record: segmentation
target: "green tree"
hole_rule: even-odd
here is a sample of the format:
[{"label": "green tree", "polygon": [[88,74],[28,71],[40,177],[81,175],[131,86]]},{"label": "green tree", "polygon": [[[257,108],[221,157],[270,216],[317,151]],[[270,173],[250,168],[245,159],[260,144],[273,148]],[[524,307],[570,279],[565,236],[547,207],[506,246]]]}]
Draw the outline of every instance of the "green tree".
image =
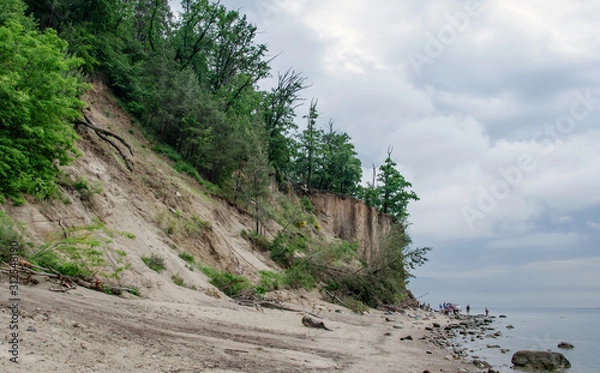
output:
[{"label": "green tree", "polygon": [[387,157],[383,165],[379,169],[378,180],[381,185],[377,188],[378,200],[378,208],[380,212],[391,215],[395,221],[404,221],[408,216],[407,208],[408,204],[411,200],[418,201],[419,199],[414,191],[408,189],[412,186],[397,169],[397,164],[392,160],[391,155],[393,151],[393,147],[388,148]]},{"label": "green tree", "polygon": [[268,158],[276,170],[279,175],[289,173],[292,168],[292,164],[291,160],[296,148],[296,143],[290,132],[298,128],[294,121],[296,115],[295,110],[301,105],[302,99],[299,95],[299,92],[306,88],[305,81],[307,80],[299,74],[291,69],[282,74],[278,74],[277,85],[268,93],[266,93],[262,104],[262,113],[268,138]]},{"label": "green tree", "polygon": [[0,180],[0,198],[10,197],[19,201],[21,192],[31,193],[42,197],[49,197],[55,190],[54,182],[59,171],[58,165],[68,164],[78,152],[75,146],[77,136],[71,123],[81,117],[84,103],[79,97],[87,86],[79,81],[71,72],[82,64],[82,60],[64,55],[68,44],[57,37],[56,32],[50,29],[43,33],[30,29],[14,20],[8,20],[0,29],[0,103]]},{"label": "green tree", "polygon": [[356,194],[362,175],[361,163],[357,156],[354,146],[351,142],[350,136],[346,132],[339,133],[333,129],[334,124],[331,120],[329,123],[329,131],[323,135],[323,144],[322,161],[323,165],[318,176],[319,180],[317,184],[319,189],[325,190],[329,190],[340,193],[345,193]]},{"label": "green tree", "polygon": [[307,128],[299,135],[298,152],[296,163],[299,180],[309,188],[314,187],[312,180],[313,174],[319,169],[322,157],[323,132],[316,127],[316,121],[319,115],[317,108],[318,100],[313,98],[311,102],[308,114],[303,117],[307,119]]}]

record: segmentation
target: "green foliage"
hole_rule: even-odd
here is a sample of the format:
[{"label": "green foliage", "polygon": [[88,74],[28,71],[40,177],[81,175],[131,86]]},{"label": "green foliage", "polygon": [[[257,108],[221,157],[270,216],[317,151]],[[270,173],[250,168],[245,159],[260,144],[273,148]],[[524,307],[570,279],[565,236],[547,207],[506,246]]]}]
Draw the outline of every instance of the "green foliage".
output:
[{"label": "green foliage", "polygon": [[201,267],[201,271],[210,278],[210,283],[212,284],[228,296],[233,297],[253,290],[253,287],[250,281],[245,277],[225,271],[218,271],[208,267]]},{"label": "green foliage", "polygon": [[58,184],[64,187],[79,192],[79,197],[82,202],[90,204],[93,200],[93,196],[103,192],[102,182],[98,181],[94,183],[90,183],[85,177],[79,176],[76,180],[72,180],[68,175],[61,174],[58,179]]},{"label": "green foliage", "polygon": [[304,196],[303,196],[299,199],[300,203],[306,212],[311,213],[314,211],[314,206],[310,197]]},{"label": "green foliage", "polygon": [[277,290],[281,288],[285,281],[285,277],[283,274],[271,271],[259,271],[260,278],[260,282],[255,288],[257,295],[263,295],[270,291]]},{"label": "green foliage", "polygon": [[278,234],[274,237],[269,246],[270,256],[275,262],[285,267],[290,266],[293,262],[296,252],[306,252],[306,239],[299,235],[291,234],[293,235],[288,235],[283,232],[278,232]]},{"label": "green foliage", "polygon": [[[112,249],[109,244],[113,243],[110,238],[116,233],[108,229],[101,223],[97,221],[90,225],[62,231],[62,238],[49,241],[40,246],[38,251],[32,254],[29,258],[31,262],[44,267],[50,267],[65,275],[84,278],[97,274],[107,278],[119,278],[121,273],[128,268],[130,264],[124,264],[125,252]],[[106,263],[105,255],[109,253],[116,254],[116,265],[111,273],[105,273]]]},{"label": "green foliage", "polygon": [[292,266],[285,270],[285,275],[284,282],[292,288],[303,288],[310,291],[316,287],[319,279],[318,273],[317,269],[311,261],[303,258],[295,261]]},{"label": "green foliage", "polygon": [[269,250],[271,243],[264,235],[261,235],[254,232],[248,232],[244,230],[241,231],[241,236],[251,242],[262,251],[265,251]]},{"label": "green foliage", "polygon": [[20,193],[29,193],[44,199],[56,193],[55,183],[59,165],[68,164],[78,152],[75,146],[77,136],[71,123],[80,117],[84,103],[78,98],[87,86],[81,83],[70,73],[83,63],[80,59],[69,57],[64,54],[67,43],[60,39],[52,29],[42,33],[30,29],[13,19],[8,19],[0,28],[0,100],[2,104],[0,108],[0,177],[3,181],[0,185],[0,203],[6,196],[21,202]]},{"label": "green foliage", "polygon": [[148,257],[141,257],[141,260],[151,269],[159,273],[166,269],[164,258],[159,256],[156,254],[152,254]]},{"label": "green foliage", "polygon": [[7,215],[4,211],[0,210],[0,262],[8,262],[11,256],[10,248],[11,246],[11,242],[15,242],[19,243],[20,248],[23,249],[25,244],[23,236],[23,228],[16,223],[11,217]]},{"label": "green foliage", "polygon": [[378,180],[381,184],[378,188],[378,209],[382,212],[390,215],[397,221],[404,221],[408,216],[407,208],[408,204],[411,200],[418,201],[419,199],[415,192],[407,189],[412,187],[412,184],[405,179],[396,168],[397,164],[391,159],[391,153],[393,149],[389,149],[387,157],[384,164],[379,169]]},{"label": "green foliage", "polygon": [[192,264],[195,263],[195,258],[190,254],[186,252],[181,252],[179,255],[179,257],[188,263]]},{"label": "green foliage", "polygon": [[128,286],[127,292],[135,296],[139,296],[140,294],[139,288],[138,288],[134,286],[130,286],[129,288]]}]

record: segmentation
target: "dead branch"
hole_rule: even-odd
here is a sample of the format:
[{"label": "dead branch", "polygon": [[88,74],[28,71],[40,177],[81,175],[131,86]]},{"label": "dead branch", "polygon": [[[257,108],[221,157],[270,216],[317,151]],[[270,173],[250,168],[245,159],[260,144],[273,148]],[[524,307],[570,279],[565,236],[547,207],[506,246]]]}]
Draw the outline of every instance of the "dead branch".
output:
[{"label": "dead branch", "polygon": [[79,124],[91,129],[103,140],[109,143],[119,154],[124,161],[129,171],[133,171],[130,161],[117,144],[110,139],[109,140],[109,136],[114,138],[127,147],[131,155],[134,156],[132,148],[123,138],[113,132],[107,130],[96,126],[93,123],[86,113],[84,113],[84,120],[82,121],[80,120],[75,123],[79,125]]}]

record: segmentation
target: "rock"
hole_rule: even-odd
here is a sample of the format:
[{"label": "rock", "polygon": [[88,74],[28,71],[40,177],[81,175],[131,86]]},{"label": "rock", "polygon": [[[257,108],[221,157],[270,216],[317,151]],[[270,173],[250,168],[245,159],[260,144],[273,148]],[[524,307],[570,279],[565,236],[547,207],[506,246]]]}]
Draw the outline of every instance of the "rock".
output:
[{"label": "rock", "polygon": [[566,342],[561,342],[558,344],[558,348],[565,349],[573,349],[574,347],[574,345],[570,343]]},{"label": "rock", "polygon": [[473,360],[473,364],[478,368],[481,369],[490,368],[491,366],[490,364],[484,361],[477,360]]},{"label": "rock", "polygon": [[440,328],[442,326],[438,323],[435,323],[435,322],[431,325],[436,328]]},{"label": "rock", "polygon": [[497,317],[502,318],[507,318],[507,316],[505,315],[500,315]]},{"label": "rock", "polygon": [[314,321],[313,319],[306,315],[304,315],[302,319],[303,326],[304,325],[308,327],[324,329],[330,331],[332,330],[328,328],[323,324],[325,323],[322,322]]},{"label": "rock", "polygon": [[469,373],[469,370],[465,368],[459,368],[457,371],[457,373]]},{"label": "rock", "polygon": [[502,346],[498,345],[487,344],[486,346],[491,349],[492,348],[502,348],[500,347]]},{"label": "rock", "polygon": [[570,363],[563,354],[557,352],[522,350],[516,352],[512,357],[511,362],[517,367],[522,367],[537,370],[554,370],[560,368],[570,368],[571,364]]},{"label": "rock", "polygon": [[29,326],[26,330],[26,331],[37,332],[37,329],[35,327],[31,326]]},{"label": "rock", "polygon": [[400,338],[401,341],[408,340],[413,340],[413,337],[409,335],[408,336]]},{"label": "rock", "polygon": [[512,325],[507,325],[506,328],[507,329],[512,330],[510,329],[514,329],[514,326]]}]

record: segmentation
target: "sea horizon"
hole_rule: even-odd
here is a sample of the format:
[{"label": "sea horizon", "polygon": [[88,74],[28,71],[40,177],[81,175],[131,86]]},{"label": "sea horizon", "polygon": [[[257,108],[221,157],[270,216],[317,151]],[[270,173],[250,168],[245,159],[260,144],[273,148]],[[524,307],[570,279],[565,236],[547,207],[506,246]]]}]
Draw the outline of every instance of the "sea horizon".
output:
[{"label": "sea horizon", "polygon": [[[456,341],[469,350],[469,356],[488,362],[497,370],[502,373],[514,372],[511,361],[512,355],[519,350],[536,350],[560,352],[570,361],[572,367],[564,371],[568,373],[593,373],[600,364],[600,354],[596,354],[600,341],[600,307],[558,307],[506,307],[490,309],[490,316],[495,318],[491,326],[502,333],[498,338],[475,339],[474,343],[467,339],[458,337]],[[576,347],[570,351],[558,348],[559,342],[567,342],[572,344]],[[499,345],[501,348],[488,348],[488,345]],[[507,353],[502,353],[500,349],[509,349]],[[499,318],[503,314],[507,318]],[[480,312],[471,312],[472,315]]]}]

